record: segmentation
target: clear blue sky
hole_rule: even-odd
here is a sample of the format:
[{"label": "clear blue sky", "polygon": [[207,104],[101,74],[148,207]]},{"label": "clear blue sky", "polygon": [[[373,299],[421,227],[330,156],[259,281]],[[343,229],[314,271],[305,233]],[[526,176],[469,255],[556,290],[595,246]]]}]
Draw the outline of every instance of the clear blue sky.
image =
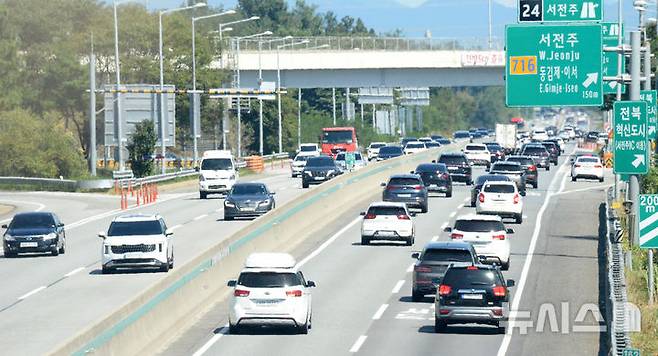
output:
[{"label": "clear blue sky", "polygon": [[[391,31],[400,28],[407,37],[422,37],[427,29],[431,32],[433,37],[486,37],[488,33],[487,0],[306,0],[307,3],[316,5],[320,12],[333,11],[339,18],[346,15],[362,18],[367,26],[375,29],[378,33]],[[516,5],[519,0],[494,0],[493,10],[494,16],[493,22],[494,36],[503,37],[505,24],[516,22]],[[624,16],[626,23],[626,30],[636,28],[638,21],[637,13],[632,7],[632,0],[624,0]],[[617,0],[604,0],[604,15],[607,20],[617,20]],[[149,8],[165,8],[174,7],[181,4],[185,0],[148,0]],[[208,0],[209,4],[213,6],[234,7],[238,0]],[[650,9],[648,17],[656,17],[655,3]],[[294,6],[294,0],[288,0],[289,6]]]}]

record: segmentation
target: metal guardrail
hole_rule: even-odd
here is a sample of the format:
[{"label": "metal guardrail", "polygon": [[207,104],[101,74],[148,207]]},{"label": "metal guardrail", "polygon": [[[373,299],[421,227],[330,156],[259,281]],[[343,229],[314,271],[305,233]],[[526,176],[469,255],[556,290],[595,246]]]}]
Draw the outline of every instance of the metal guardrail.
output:
[{"label": "metal guardrail", "polygon": [[[262,51],[271,51],[276,50],[278,45],[298,42],[306,40],[309,42],[304,45],[286,49],[285,51],[310,49],[319,50],[373,50],[396,51],[416,51],[439,50],[504,50],[504,41],[500,38],[492,38],[491,47],[487,38],[409,38],[387,37],[296,37],[274,42],[269,38],[267,42],[262,42],[261,47]],[[258,51],[259,39],[240,39],[240,51]],[[228,41],[236,39],[227,39],[227,47]]]},{"label": "metal guardrail", "polygon": [[610,354],[621,356],[625,348],[629,348],[631,345],[629,325],[630,320],[628,319],[626,283],[624,271],[624,260],[622,247],[620,242],[621,232],[621,225],[614,209],[611,208],[612,196],[612,190],[608,190],[606,205],[607,231],[607,260],[608,274],[607,278],[608,302],[607,321],[608,333],[610,340]]},{"label": "metal guardrail", "polygon": [[9,184],[18,186],[23,185],[27,185],[34,186],[38,188],[43,190],[66,191],[75,191],[79,182],[75,180],[44,178],[20,177],[0,177],[0,184]]}]

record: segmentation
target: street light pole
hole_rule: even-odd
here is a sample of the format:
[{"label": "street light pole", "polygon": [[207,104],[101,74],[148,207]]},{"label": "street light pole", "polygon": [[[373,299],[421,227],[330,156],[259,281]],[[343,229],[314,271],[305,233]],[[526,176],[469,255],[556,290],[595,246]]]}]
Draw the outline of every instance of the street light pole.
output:
[{"label": "street light pole", "polygon": [[489,45],[489,49],[492,49],[493,42],[492,41],[492,35],[493,37],[492,30],[492,0],[488,0],[488,26],[489,34],[488,39]]},{"label": "street light pole", "polygon": [[278,107],[278,137],[279,153],[283,153],[282,144],[282,119],[281,96],[281,87],[280,64],[280,49],[288,47],[293,47],[297,45],[309,43],[309,40],[301,40],[303,41],[294,42],[277,46],[277,85]]},{"label": "street light pole", "polygon": [[123,129],[121,113],[121,104],[120,81],[120,72],[118,38],[118,29],[117,6],[116,0],[113,3],[114,29],[115,45],[115,60],[116,82],[115,115],[117,126],[116,128],[117,132],[117,144],[118,150],[117,155],[119,166],[119,170],[122,171],[125,169],[123,153]]}]

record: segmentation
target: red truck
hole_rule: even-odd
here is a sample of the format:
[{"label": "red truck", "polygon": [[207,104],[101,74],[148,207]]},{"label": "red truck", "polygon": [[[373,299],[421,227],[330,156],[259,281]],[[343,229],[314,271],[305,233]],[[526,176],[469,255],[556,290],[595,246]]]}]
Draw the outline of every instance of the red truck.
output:
[{"label": "red truck", "polygon": [[358,145],[355,127],[331,127],[322,129],[321,146],[321,153],[327,155],[334,157],[340,152],[357,152]]}]

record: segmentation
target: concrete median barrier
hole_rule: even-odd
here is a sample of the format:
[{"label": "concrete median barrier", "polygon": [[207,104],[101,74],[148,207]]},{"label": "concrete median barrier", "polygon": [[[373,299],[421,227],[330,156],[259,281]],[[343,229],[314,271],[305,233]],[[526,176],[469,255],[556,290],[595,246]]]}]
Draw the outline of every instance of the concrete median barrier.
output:
[{"label": "concrete median barrier", "polygon": [[407,173],[415,168],[417,164],[435,159],[440,152],[459,150],[460,146],[452,145],[412,155],[372,164],[363,169],[322,184],[260,218],[182,266],[170,271],[167,276],[118,310],[59,346],[52,354],[59,355],[132,355],[149,354],[159,350],[183,330],[194,322],[197,316],[228,296],[230,291],[225,282],[237,276],[248,254],[258,251],[274,251],[289,252],[306,239],[324,231],[342,213],[381,198],[381,184],[393,173]]}]

